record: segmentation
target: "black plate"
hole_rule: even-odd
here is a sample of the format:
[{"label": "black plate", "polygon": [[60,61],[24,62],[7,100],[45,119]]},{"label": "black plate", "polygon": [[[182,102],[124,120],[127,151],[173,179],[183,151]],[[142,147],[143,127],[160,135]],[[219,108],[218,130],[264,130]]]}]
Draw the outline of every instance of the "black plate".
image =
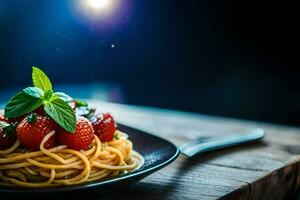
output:
[{"label": "black plate", "polygon": [[49,187],[45,188],[34,189],[30,189],[15,187],[0,186],[0,193],[15,193],[21,194],[46,193],[70,192],[77,191],[89,190],[91,191],[101,189],[101,191],[111,191],[118,187],[126,185],[127,186],[140,180],[169,164],[176,159],[179,154],[179,150],[173,144],[168,141],[153,135],[146,133],[142,131],[131,128],[127,126],[118,124],[118,128],[128,134],[131,141],[133,141],[134,149],[138,152],[144,157],[145,161],[144,165],[138,170],[131,173],[116,177],[104,180],[98,181],[72,186]]}]

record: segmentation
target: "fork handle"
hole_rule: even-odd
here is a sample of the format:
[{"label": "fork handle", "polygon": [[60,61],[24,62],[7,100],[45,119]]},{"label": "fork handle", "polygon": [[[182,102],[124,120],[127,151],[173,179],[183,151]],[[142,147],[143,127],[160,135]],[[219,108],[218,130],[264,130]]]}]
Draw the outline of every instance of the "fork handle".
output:
[{"label": "fork handle", "polygon": [[179,147],[180,152],[185,155],[189,157],[192,157],[200,153],[223,149],[248,143],[260,140],[264,137],[264,130],[260,128],[258,128],[247,134],[238,134],[219,137],[214,138],[203,141],[204,140],[197,140],[190,142],[186,143]]}]

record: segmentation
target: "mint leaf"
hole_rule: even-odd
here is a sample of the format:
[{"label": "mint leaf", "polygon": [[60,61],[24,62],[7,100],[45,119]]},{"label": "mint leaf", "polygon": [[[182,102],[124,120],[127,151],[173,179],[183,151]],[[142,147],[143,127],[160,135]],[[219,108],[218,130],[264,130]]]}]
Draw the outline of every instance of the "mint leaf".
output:
[{"label": "mint leaf", "polygon": [[37,114],[35,113],[31,113],[26,117],[29,124],[34,124],[32,123],[36,122],[37,116]]},{"label": "mint leaf", "polygon": [[57,98],[56,98],[49,102],[46,103],[44,108],[47,114],[59,125],[64,129],[69,132],[74,133],[76,129],[76,120],[75,113],[71,107],[66,102],[61,99]]},{"label": "mint leaf", "polygon": [[119,140],[119,135],[118,134],[114,134],[114,138],[115,140]]},{"label": "mint leaf", "polygon": [[44,96],[44,100],[49,101],[50,101],[53,96],[53,91],[51,90],[46,90]]},{"label": "mint leaf", "polygon": [[0,121],[0,126],[4,129],[9,126],[9,124],[3,121]]},{"label": "mint leaf", "polygon": [[35,87],[28,87],[22,90],[28,95],[36,98],[42,98],[44,95],[44,91],[39,88]]},{"label": "mint leaf", "polygon": [[5,107],[5,117],[9,118],[13,118],[24,115],[25,114],[31,112],[39,107],[43,104],[43,101],[39,98],[29,95],[23,91],[21,91],[9,100]]},{"label": "mint leaf", "polygon": [[80,100],[75,100],[76,106],[79,107],[87,107],[88,105],[88,103],[84,101]]},{"label": "mint leaf", "polygon": [[73,98],[66,94],[62,92],[55,92],[54,94],[59,98],[66,102],[68,102],[68,103],[73,101]]},{"label": "mint leaf", "polygon": [[36,67],[31,68],[33,69],[32,74],[32,78],[34,86],[39,88],[45,91],[48,90],[52,90],[52,85],[49,79],[45,73],[43,71]]}]

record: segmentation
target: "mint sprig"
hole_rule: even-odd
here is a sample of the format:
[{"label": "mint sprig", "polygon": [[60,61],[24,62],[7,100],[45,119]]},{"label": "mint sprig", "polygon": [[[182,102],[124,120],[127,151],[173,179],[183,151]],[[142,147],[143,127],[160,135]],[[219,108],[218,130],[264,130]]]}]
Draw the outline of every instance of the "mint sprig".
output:
[{"label": "mint sprig", "polygon": [[52,98],[56,98],[57,97],[53,95],[53,91],[51,90],[46,90],[44,94],[43,99],[46,101],[50,101],[51,103]]},{"label": "mint sprig", "polygon": [[88,107],[88,103],[84,101],[76,99],[75,102],[77,107]]},{"label": "mint sprig", "polygon": [[13,118],[18,117],[31,112],[43,105],[46,112],[56,123],[64,129],[69,132],[75,132],[76,126],[76,118],[75,113],[68,103],[74,100],[69,96],[61,92],[53,92],[51,81],[43,71],[36,67],[33,67],[32,73],[32,77],[33,83],[35,87],[28,87],[24,89],[9,100],[5,107],[5,117],[9,118]]},{"label": "mint sprig", "polygon": [[29,95],[23,91],[20,92],[9,100],[5,107],[5,117],[9,118],[13,118],[21,116],[27,113],[31,112],[39,107],[43,104],[43,100],[39,98],[35,97]]},{"label": "mint sprig", "polygon": [[45,73],[43,71],[36,67],[33,67],[32,74],[33,85],[38,88],[42,89],[43,91],[52,90],[52,85],[49,79]]},{"label": "mint sprig", "polygon": [[62,127],[69,132],[75,132],[76,128],[76,118],[73,110],[69,105],[69,104],[62,100],[58,98],[55,99],[48,103],[46,103],[44,108],[47,114],[58,124]]},{"label": "mint sprig", "polygon": [[22,90],[28,95],[36,98],[42,98],[44,95],[44,91],[42,89],[35,87],[28,87]]},{"label": "mint sprig", "polygon": [[114,138],[115,140],[119,140],[119,135],[118,134],[114,134]]},{"label": "mint sprig", "polygon": [[55,96],[63,100],[64,101],[69,103],[73,101],[73,98],[66,94],[61,92],[55,92]]}]

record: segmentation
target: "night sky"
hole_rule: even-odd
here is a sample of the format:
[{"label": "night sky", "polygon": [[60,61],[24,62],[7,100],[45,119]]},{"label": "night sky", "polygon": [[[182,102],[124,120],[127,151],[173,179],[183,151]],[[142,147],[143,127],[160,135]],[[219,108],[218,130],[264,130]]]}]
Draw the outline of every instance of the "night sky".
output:
[{"label": "night sky", "polygon": [[117,84],[122,94],[122,102],[133,104],[162,107],[209,114],[260,120],[297,125],[300,125],[300,89],[299,48],[299,32],[297,28],[299,13],[291,3],[283,3],[252,1],[206,1],[192,0],[186,1],[174,0],[154,1],[138,0],[117,0],[114,9],[103,11],[103,15],[94,16],[92,12],[84,9],[79,0],[1,0],[0,5],[0,89],[22,87],[30,84],[31,65],[37,65],[48,73],[55,85],[81,83],[107,82]]}]

